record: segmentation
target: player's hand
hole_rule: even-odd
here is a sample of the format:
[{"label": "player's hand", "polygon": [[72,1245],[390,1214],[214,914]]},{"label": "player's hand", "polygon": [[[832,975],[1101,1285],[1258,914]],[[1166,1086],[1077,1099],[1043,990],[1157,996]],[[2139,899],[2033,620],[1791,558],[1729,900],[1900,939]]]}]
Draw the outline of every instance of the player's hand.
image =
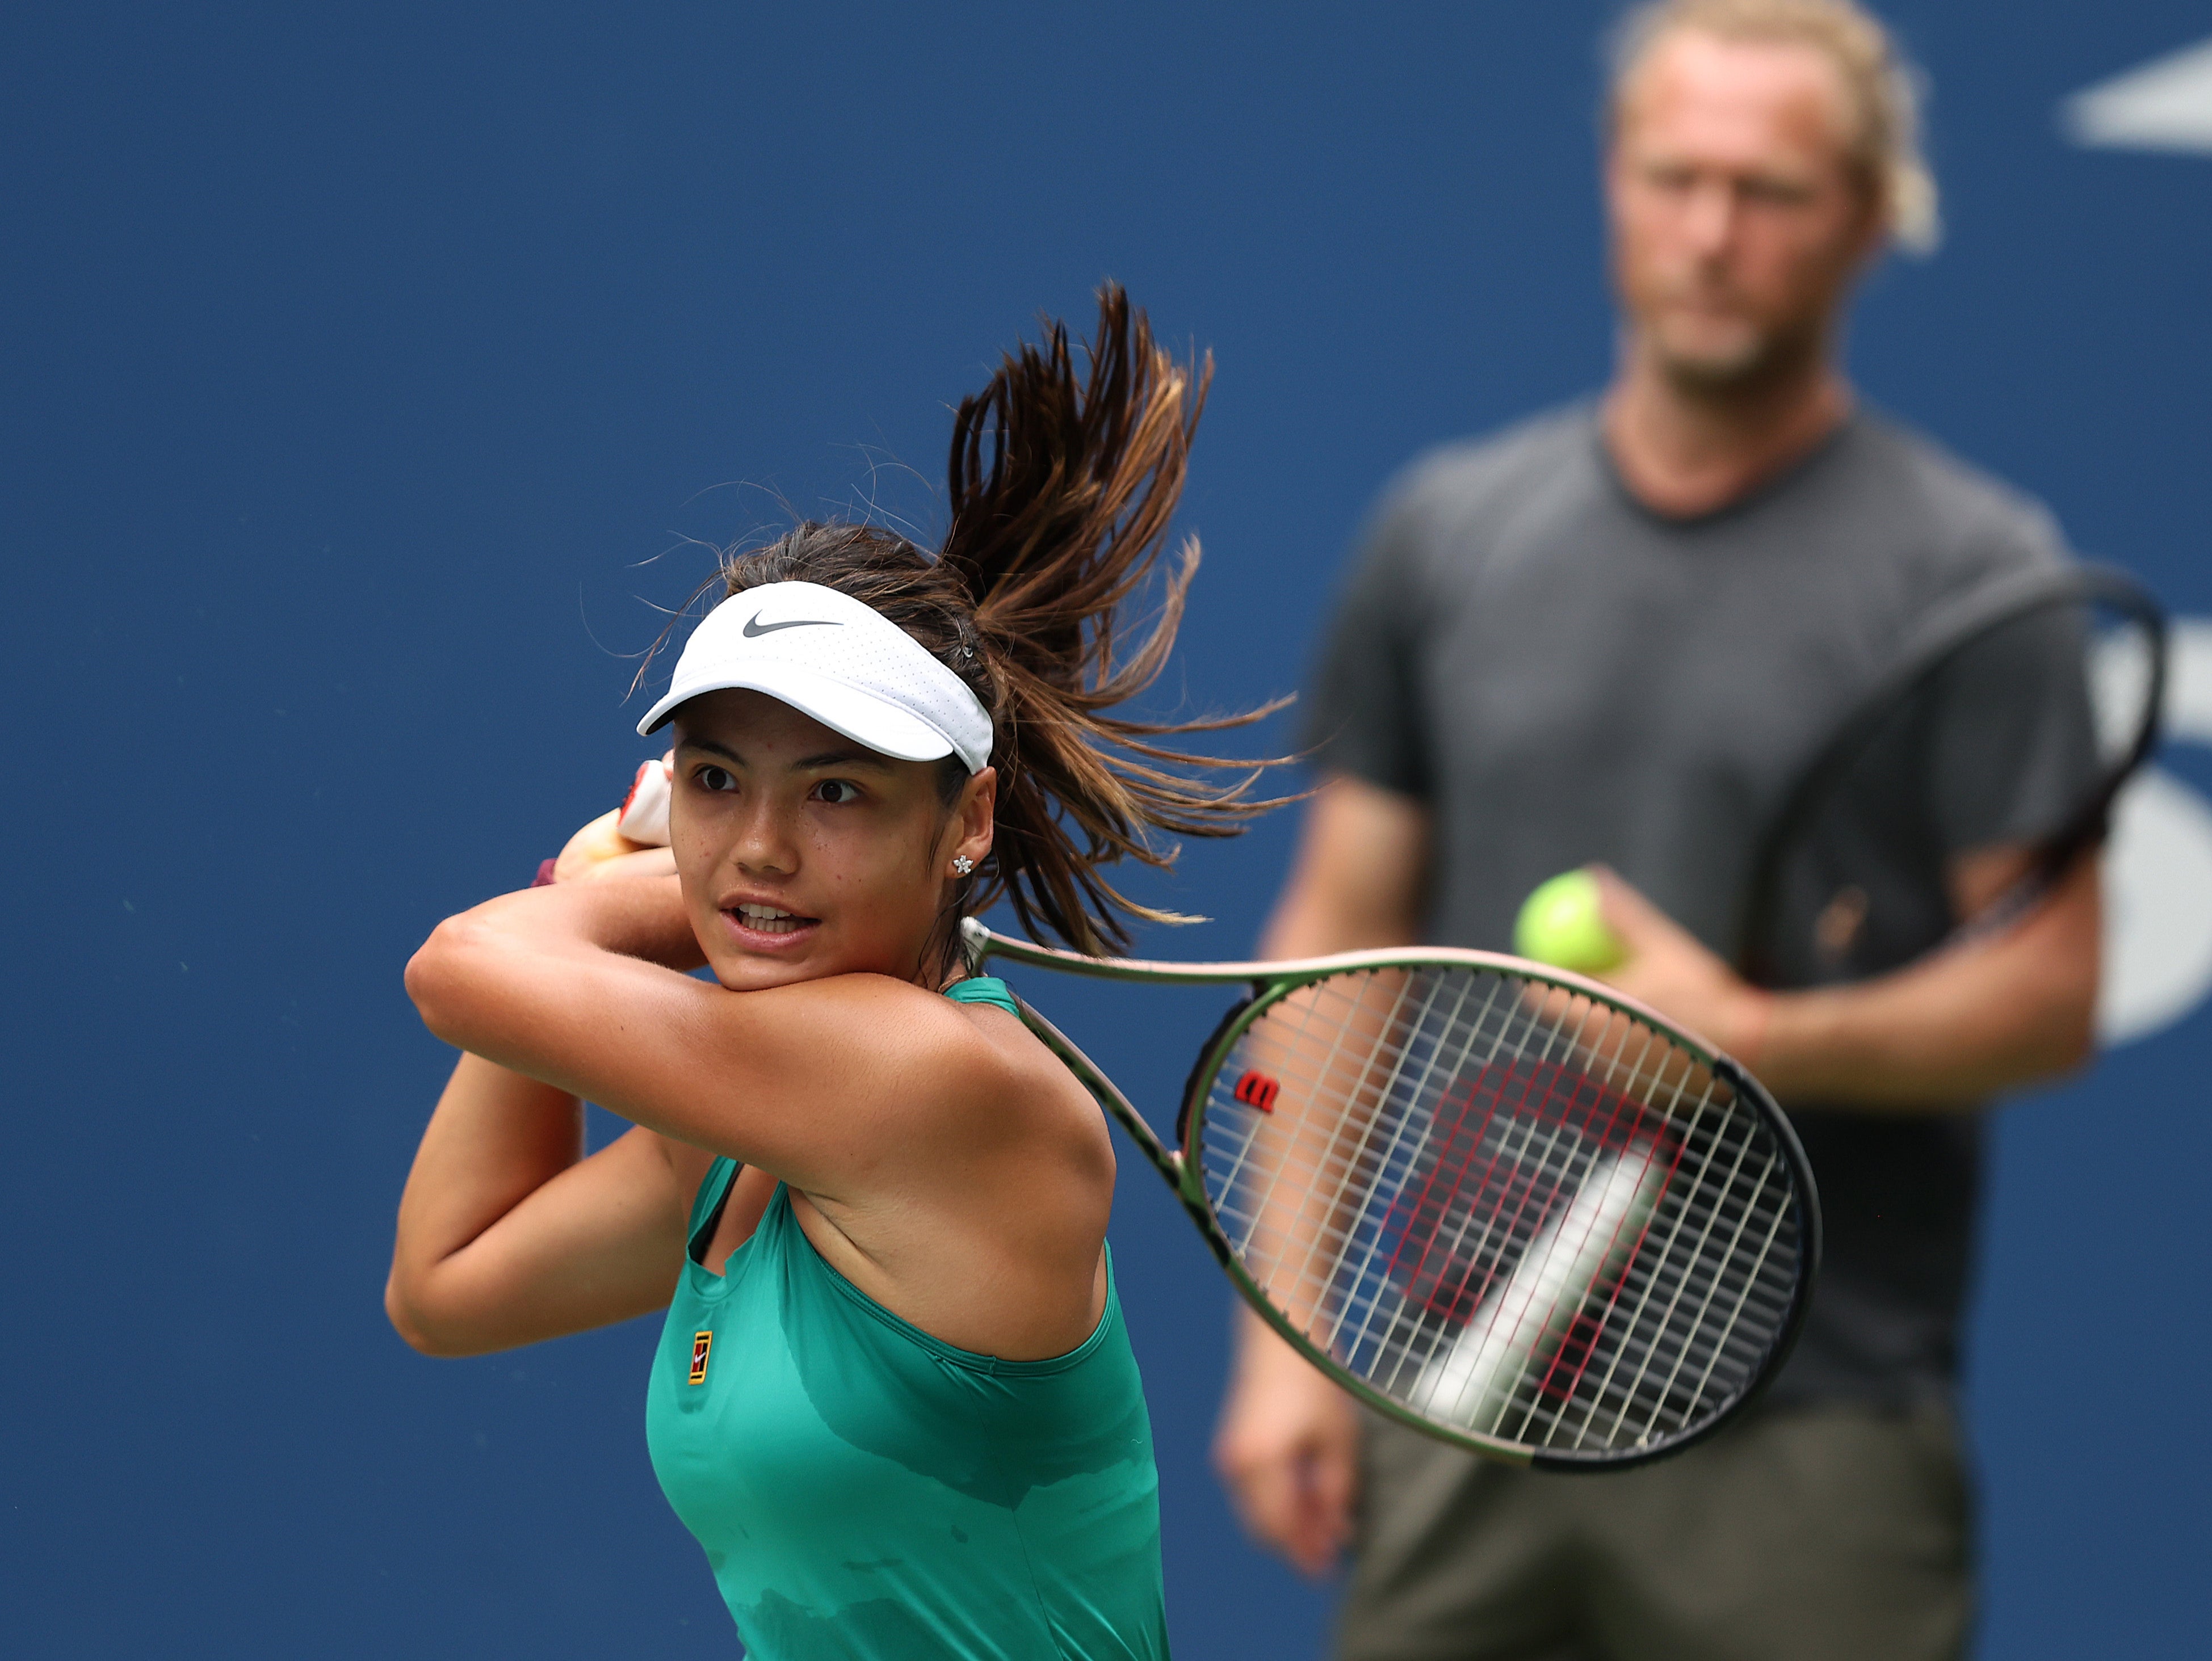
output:
[{"label": "player's hand", "polygon": [[664,851],[670,841],[669,815],[673,753],[641,764],[622,806],[588,822],[573,836],[553,864],[551,880],[556,882],[574,882],[590,876],[652,876],[674,874],[672,861],[640,858],[647,851]]},{"label": "player's hand", "polygon": [[1741,979],[1729,965],[1612,870],[1595,865],[1605,922],[1618,936],[1626,953],[1623,961],[1598,978],[1647,1004],[1755,1070],[1771,994]]},{"label": "player's hand", "polygon": [[571,837],[554,863],[553,879],[556,883],[613,878],[669,876],[676,870],[670,849],[636,843],[622,835],[616,827],[620,812],[610,811],[584,826]]},{"label": "player's hand", "polygon": [[1331,1570],[1349,1535],[1358,1481],[1358,1422],[1352,1400],[1252,1317],[1242,1314],[1238,1361],[1214,1440],[1213,1459],[1248,1532],[1310,1577]]}]

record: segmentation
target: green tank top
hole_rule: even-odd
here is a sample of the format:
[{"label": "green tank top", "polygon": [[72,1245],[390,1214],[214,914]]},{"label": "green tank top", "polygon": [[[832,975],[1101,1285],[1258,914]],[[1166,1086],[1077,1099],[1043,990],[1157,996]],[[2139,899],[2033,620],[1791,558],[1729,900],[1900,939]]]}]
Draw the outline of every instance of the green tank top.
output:
[{"label": "green tank top", "polygon": [[[1167,1653],[1155,1467],[1148,1414],[1111,1276],[1099,1325],[1077,1349],[1051,1360],[1012,1362],[946,1345],[881,1306],[823,1260],[802,1232],[781,1184],[754,1233],[715,1276],[700,1262],[738,1167],[720,1157],[702,1182],[692,1211],[684,1270],[669,1311],[648,1390],[646,1431],[654,1470],[672,1506],[700,1543],[753,1661],[902,1661],[934,1657],[1165,1661]],[[1013,1007],[1002,981],[978,977],[951,989],[957,1000]]]}]

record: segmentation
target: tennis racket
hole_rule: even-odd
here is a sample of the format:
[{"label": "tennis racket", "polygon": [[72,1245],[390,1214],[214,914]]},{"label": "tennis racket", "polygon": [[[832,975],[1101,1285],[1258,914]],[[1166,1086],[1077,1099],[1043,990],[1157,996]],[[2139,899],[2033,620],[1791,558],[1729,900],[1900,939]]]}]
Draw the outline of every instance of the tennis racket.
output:
[{"label": "tennis racket", "polygon": [[[1863,980],[1953,943],[1995,933],[2029,913],[2106,834],[2114,798],[2156,746],[2166,670],[2166,618],[2155,598],[2128,575],[2107,567],[2074,565],[2019,573],[1975,590],[1929,614],[1888,670],[1796,778],[1754,855],[1738,965],[1754,983],[1782,988]],[[2024,857],[1996,895],[1964,918],[1925,875],[1960,848],[2016,846]]]},{"label": "tennis racket", "polygon": [[990,960],[1113,980],[1243,988],[1194,1063],[1169,1148],[1101,1068],[1024,999],[1021,1016],[1124,1129],[1173,1189],[1239,1292],[1310,1362],[1375,1409],[1449,1442],[1506,1461],[1562,1470],[1617,1470],[1683,1449],[1750,1402],[1785,1358],[1803,1315],[1820,1250],[1814,1180],[1794,1134],[1764,1089],[1735,1064],[1598,984],[1501,955],[1447,949],[1374,951],[1299,961],[1181,965],[1086,957],[1000,936],[971,918],[963,926],[971,967]]}]

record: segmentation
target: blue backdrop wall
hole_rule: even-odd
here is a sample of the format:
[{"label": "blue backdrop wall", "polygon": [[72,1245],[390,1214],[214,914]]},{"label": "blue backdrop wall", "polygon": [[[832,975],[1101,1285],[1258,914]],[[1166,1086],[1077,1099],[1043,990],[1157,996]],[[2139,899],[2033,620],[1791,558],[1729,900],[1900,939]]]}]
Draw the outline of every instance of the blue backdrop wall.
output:
[{"label": "blue backdrop wall", "polygon": [[[1,644],[7,1137],[0,1169],[0,1622],[20,1655],[581,1656],[735,1650],[702,1562],[657,1494],[639,1434],[649,1324],[468,1364],[421,1360],[388,1332],[378,1306],[395,1195],[449,1056],[415,1023],[398,972],[438,918],[526,877],[644,754],[623,697],[636,652],[726,542],[798,511],[868,507],[931,527],[949,408],[1042,308],[1078,318],[1109,274],[1221,367],[1182,521],[1208,549],[1170,702],[1218,707],[1294,688],[1364,504],[1412,451],[1593,387],[1610,355],[1594,180],[1598,6],[824,4],[21,8],[0,25]],[[2051,501],[2081,548],[2146,572],[2183,613],[2212,612],[2203,532],[2212,518],[2212,162],[2071,150],[2052,121],[2061,95],[2201,34],[2197,6],[1915,0],[1893,9],[1931,75],[1950,243],[1871,282],[1853,353],[1870,394]],[[2212,1456],[2186,1383],[2206,1362],[2203,1073],[2212,1028],[2197,1014],[2118,1052],[2082,1082],[2009,1110],[2000,1140],[1972,1395],[1986,1471],[1990,1658],[2193,1653]],[[1132,1163],[1114,1235],[1160,1441],[1175,1641],[1188,1658],[1315,1654],[1329,1600],[1243,1544],[1203,1459],[1225,1355],[1226,1298],[1195,1239]],[[1218,919],[1152,950],[1241,954],[1282,873],[1290,825],[1194,854],[1171,894]],[[1055,988],[1071,1025],[1154,1103],[1180,1076],[1151,1015]],[[2177,745],[2166,765],[2183,785],[2212,784],[2201,753]]]}]

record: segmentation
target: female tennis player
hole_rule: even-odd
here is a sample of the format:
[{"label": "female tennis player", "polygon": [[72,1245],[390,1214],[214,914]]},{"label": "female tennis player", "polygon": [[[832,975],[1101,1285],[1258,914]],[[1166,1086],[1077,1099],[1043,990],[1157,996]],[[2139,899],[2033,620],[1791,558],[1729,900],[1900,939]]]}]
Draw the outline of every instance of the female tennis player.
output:
[{"label": "female tennis player", "polygon": [[[702,1545],[745,1645],[763,1661],[823,1657],[1165,1657],[1156,1481],[1147,1415],[1103,1245],[1115,1165],[1096,1104],[1018,1021],[1002,981],[960,978],[957,922],[1005,894],[1022,919],[1089,952],[1121,943],[1126,915],[1167,918],[1118,894],[1099,868],[1121,858],[1168,864],[1151,832],[1231,835],[1261,807],[1220,761],[1181,755],[1158,741],[1229,722],[1152,724],[1109,715],[1164,665],[1197,556],[1193,545],[1164,585],[1159,621],[1131,655],[1116,655],[1114,621],[1150,570],[1178,494],[1204,387],[1153,345],[1144,319],[1109,286],[1086,373],[1078,376],[1064,328],[1011,358],[955,421],[948,534],[934,559],[878,527],[811,523],[722,568],[727,594],[696,629],[641,733],[673,722],[672,847],[592,860],[583,833],[561,866],[581,876],[495,899],[442,923],[408,966],[407,987],[430,1029],[465,1052],[427,1129],[402,1200],[386,1307],[398,1331],[427,1354],[459,1355],[514,1347],[668,1308],[647,1399],[647,1442],[666,1496]],[[599,1101],[637,1127],[584,1158],[579,1099]]]}]

